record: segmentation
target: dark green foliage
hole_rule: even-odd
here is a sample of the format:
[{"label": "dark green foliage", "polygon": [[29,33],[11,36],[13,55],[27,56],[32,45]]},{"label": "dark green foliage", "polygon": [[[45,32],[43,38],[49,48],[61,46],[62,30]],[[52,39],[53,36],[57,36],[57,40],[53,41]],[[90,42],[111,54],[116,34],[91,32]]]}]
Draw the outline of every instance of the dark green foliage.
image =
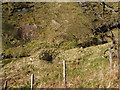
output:
[{"label": "dark green foliage", "polygon": [[46,52],[42,54],[42,57],[40,54],[39,59],[41,60],[45,60],[51,62],[52,62],[52,55],[49,54],[51,53]]}]

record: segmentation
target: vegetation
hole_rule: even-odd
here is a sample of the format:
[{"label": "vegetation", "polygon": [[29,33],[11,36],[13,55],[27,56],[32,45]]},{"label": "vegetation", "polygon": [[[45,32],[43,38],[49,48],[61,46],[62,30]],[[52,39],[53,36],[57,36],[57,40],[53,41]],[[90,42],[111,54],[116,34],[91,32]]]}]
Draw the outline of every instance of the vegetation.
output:
[{"label": "vegetation", "polygon": [[[14,59],[9,63],[5,65],[2,69],[5,73],[5,79],[7,79],[9,83],[8,85],[9,89],[11,87],[15,88],[24,87],[30,87],[30,77],[34,72],[35,78],[35,88],[63,88],[64,86],[63,87],[62,64],[62,60],[66,60],[67,66],[67,87],[74,88],[117,88],[118,86],[117,72],[118,70],[117,66],[117,62],[118,61],[114,60],[114,70],[112,73],[109,66],[109,60],[104,58],[102,58],[103,51],[107,48],[108,44],[103,44],[105,45],[101,45],[89,47],[84,49],[76,48],[68,50],[67,50],[64,52],[62,52],[58,55],[57,55],[55,59],[53,59],[52,63],[47,62],[49,61],[44,61],[39,59],[39,56],[33,55],[31,57],[22,58],[19,61],[18,59],[14,60]],[[31,58],[33,59],[31,60],[30,58]],[[24,75],[25,77],[22,76]]]},{"label": "vegetation", "polygon": [[[117,78],[118,69],[116,57],[114,63],[114,70],[112,74],[110,70],[108,58],[103,58],[105,50],[107,50],[108,46],[111,45],[111,40],[113,43],[113,37],[116,42],[118,39],[118,25],[114,23],[116,23],[118,19],[117,17],[118,13],[118,3],[109,3],[105,2],[105,3],[94,2],[90,3],[86,2],[81,3],[73,2],[60,3],[54,2],[55,3],[31,2],[7,2],[2,4],[3,13],[2,17],[3,37],[3,67],[0,69],[3,70],[5,74],[4,80],[7,79],[9,83],[8,86],[10,88],[26,88],[30,87],[30,76],[33,72],[35,75],[35,84],[34,84],[36,88],[63,88],[62,81],[63,80],[62,73],[62,60],[67,60],[67,87],[74,88],[117,88],[118,79]],[[114,36],[111,35],[111,31],[112,32]],[[108,57],[108,54],[105,55]]]}]

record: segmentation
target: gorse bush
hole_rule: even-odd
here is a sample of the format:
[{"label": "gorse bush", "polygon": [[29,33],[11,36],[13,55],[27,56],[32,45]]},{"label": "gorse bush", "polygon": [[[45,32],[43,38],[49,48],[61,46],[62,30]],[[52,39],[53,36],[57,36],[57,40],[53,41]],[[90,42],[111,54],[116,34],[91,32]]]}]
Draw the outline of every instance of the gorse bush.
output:
[{"label": "gorse bush", "polygon": [[53,59],[51,54],[47,52],[43,52],[45,53],[42,53],[42,55],[39,55],[39,59],[41,60],[45,60],[51,62],[52,62],[52,58]]}]

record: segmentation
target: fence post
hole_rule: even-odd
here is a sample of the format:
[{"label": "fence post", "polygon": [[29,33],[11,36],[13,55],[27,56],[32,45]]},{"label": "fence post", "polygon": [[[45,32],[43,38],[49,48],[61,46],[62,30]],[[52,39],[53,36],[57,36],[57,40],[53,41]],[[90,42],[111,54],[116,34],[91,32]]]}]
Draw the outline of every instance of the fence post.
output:
[{"label": "fence post", "polygon": [[34,74],[32,74],[31,77],[31,90],[33,90],[34,78]]},{"label": "fence post", "polygon": [[66,62],[67,61],[63,60],[63,83],[66,88]]},{"label": "fence post", "polygon": [[4,90],[8,89],[7,88],[7,80],[5,80],[4,86]]},{"label": "fence post", "polygon": [[109,48],[109,59],[110,63],[111,71],[113,70],[113,64],[112,55],[111,48]]}]

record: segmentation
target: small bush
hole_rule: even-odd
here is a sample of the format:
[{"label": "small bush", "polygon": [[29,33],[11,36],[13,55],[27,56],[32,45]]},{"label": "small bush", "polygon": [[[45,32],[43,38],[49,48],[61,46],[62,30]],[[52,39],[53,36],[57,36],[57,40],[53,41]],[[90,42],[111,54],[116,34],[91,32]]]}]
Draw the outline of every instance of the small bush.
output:
[{"label": "small bush", "polygon": [[52,58],[53,59],[51,54],[49,52],[46,52],[42,53],[42,55],[39,55],[39,59],[42,60],[44,60],[52,62]]}]

